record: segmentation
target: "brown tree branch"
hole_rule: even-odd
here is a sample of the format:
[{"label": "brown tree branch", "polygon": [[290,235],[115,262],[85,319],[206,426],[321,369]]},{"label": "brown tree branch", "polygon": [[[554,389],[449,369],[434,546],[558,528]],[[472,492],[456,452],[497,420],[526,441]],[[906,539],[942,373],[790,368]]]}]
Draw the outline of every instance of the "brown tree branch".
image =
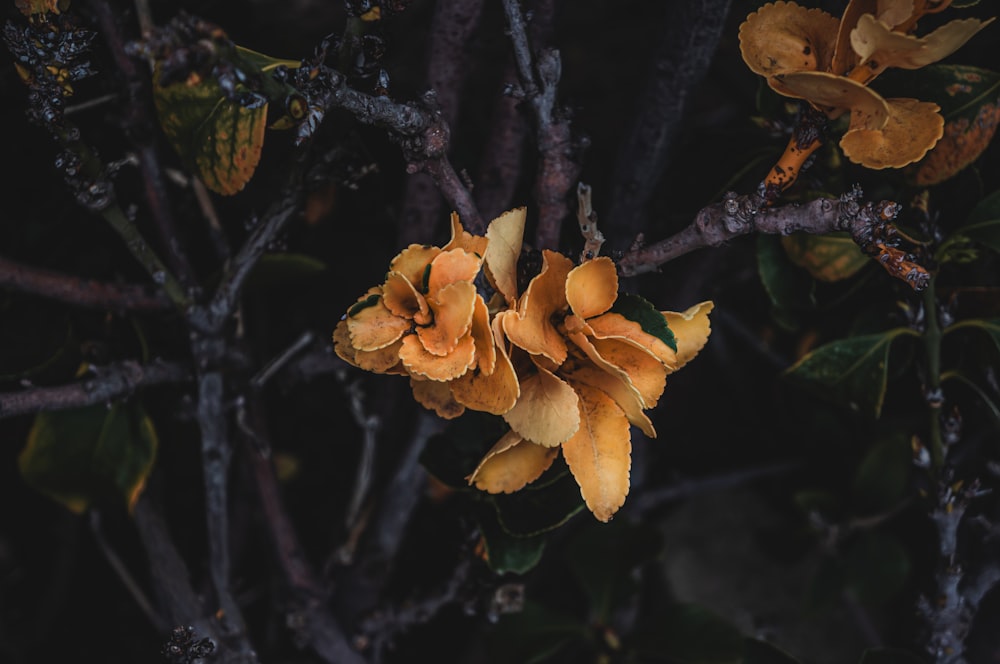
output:
[{"label": "brown tree branch", "polygon": [[895,232],[889,224],[899,212],[899,205],[889,201],[861,203],[861,189],[856,187],[839,198],[819,198],[804,204],[791,204],[776,208],[768,207],[767,201],[759,195],[738,196],[730,191],[722,202],[708,206],[699,211],[692,223],[671,237],[649,246],[634,248],[624,255],[618,264],[622,276],[631,276],[656,270],[658,266],[696,249],[718,246],[733,238],[753,232],[782,235],[800,232],[819,234],[847,231],[864,252],[877,256],[879,263],[894,276],[905,280],[917,290],[924,288],[929,280],[929,274],[901,250],[886,244]]},{"label": "brown tree branch", "polygon": [[19,415],[81,407],[105,402],[129,396],[142,387],[162,384],[186,382],[191,380],[190,368],[180,364],[157,361],[144,365],[132,360],[92,368],[93,376],[70,384],[51,387],[35,387],[13,392],[0,393],[0,419]]},{"label": "brown tree branch", "polygon": [[561,59],[558,50],[550,49],[538,52],[533,60],[524,19],[518,0],[503,0],[504,8],[507,18],[514,55],[524,96],[534,111],[540,159],[536,182],[536,200],[540,211],[535,236],[535,249],[558,248],[562,223],[570,214],[569,193],[576,183],[579,173],[579,166],[572,157],[572,140],[569,121],[559,113],[555,103],[561,73]]},{"label": "brown tree branch", "polygon": [[25,265],[0,257],[0,286],[56,300],[71,305],[117,311],[167,311],[173,308],[171,302],[162,292],[140,285],[116,284],[83,278]]}]

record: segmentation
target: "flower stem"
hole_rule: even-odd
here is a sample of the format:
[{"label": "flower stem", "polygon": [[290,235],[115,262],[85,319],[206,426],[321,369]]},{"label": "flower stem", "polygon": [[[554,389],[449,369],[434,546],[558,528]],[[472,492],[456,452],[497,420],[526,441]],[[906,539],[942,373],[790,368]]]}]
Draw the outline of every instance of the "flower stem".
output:
[{"label": "flower stem", "polygon": [[935,294],[936,275],[932,274],[928,287],[923,292],[923,301],[925,320],[925,328],[923,336],[926,374],[925,395],[929,408],[929,439],[931,456],[934,470],[939,472],[944,462],[944,445],[941,427],[941,414],[943,402],[943,395],[941,391],[941,344],[943,335],[938,314],[937,302]]}]

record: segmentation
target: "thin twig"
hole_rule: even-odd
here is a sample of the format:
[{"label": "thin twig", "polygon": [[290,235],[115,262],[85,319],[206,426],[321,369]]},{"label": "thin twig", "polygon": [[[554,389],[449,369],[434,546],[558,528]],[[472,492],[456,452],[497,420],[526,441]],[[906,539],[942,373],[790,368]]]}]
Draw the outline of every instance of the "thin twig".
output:
[{"label": "thin twig", "polygon": [[302,334],[290,345],[283,351],[273,358],[250,379],[250,387],[254,390],[259,390],[277,373],[283,369],[289,362],[315,341],[316,335],[311,331],[307,331]]},{"label": "thin twig", "polygon": [[591,193],[591,187],[582,182],[578,184],[577,191],[578,202],[577,217],[581,233],[584,239],[584,246],[580,257],[581,262],[589,260],[598,256],[606,238],[597,226],[597,216],[592,206]]},{"label": "thin twig", "polygon": [[135,361],[129,360],[100,367],[92,367],[92,376],[71,384],[51,387],[35,387],[13,392],[0,393],[0,419],[24,414],[73,408],[102,403],[129,396],[142,387],[164,384],[185,382],[191,379],[190,368],[180,364],[157,361],[142,365]]},{"label": "thin twig", "polygon": [[146,594],[108,541],[102,529],[100,512],[93,508],[89,513],[89,525],[94,538],[107,561],[119,578],[142,612],[158,632],[165,633],[171,628],[155,610]]},{"label": "thin twig", "polygon": [[71,305],[117,311],[168,311],[172,309],[171,303],[163,293],[141,285],[117,284],[78,277],[25,265],[0,257],[0,286],[56,300]]}]

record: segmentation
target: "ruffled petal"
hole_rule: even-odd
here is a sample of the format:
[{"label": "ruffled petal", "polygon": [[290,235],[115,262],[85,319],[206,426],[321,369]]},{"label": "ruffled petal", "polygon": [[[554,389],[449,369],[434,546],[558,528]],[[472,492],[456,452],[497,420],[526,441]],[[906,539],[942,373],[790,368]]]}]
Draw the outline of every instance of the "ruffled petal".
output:
[{"label": "ruffled petal", "polygon": [[408,335],[403,338],[403,342],[399,355],[403,365],[409,373],[431,380],[442,381],[453,380],[465,374],[475,363],[475,346],[471,335],[467,335],[461,339],[455,349],[446,356],[433,355],[426,350],[416,335]]},{"label": "ruffled petal", "polygon": [[430,312],[425,298],[420,294],[415,286],[401,272],[390,272],[387,277],[382,289],[383,295],[383,302],[386,308],[396,316],[413,319],[419,324],[426,324],[429,320]]},{"label": "ruffled petal", "polygon": [[864,14],[859,19],[856,28],[850,32],[851,44],[861,63],[867,63],[880,71],[887,67],[894,67],[906,69],[917,69],[938,61],[952,54],[994,19],[983,21],[971,18],[952,21],[922,37],[896,32],[888,25],[871,14]]},{"label": "ruffled petal", "polygon": [[670,328],[674,332],[677,344],[677,363],[674,370],[680,369],[694,358],[706,344],[711,331],[711,326],[709,315],[714,307],[714,303],[710,301],[705,301],[691,307],[685,311],[680,313],[667,311],[662,312]]},{"label": "ruffled petal", "polygon": [[415,400],[428,410],[432,410],[440,417],[444,419],[453,419],[459,416],[465,411],[465,407],[453,398],[448,383],[429,380],[419,380],[411,377],[410,384]]},{"label": "ruffled petal", "polygon": [[873,169],[898,168],[922,159],[944,134],[944,120],[936,104],[910,99],[889,99],[887,103],[890,112],[887,123],[880,129],[874,130],[861,126],[856,128],[852,118],[851,126],[841,139],[840,145],[845,155],[852,161]]},{"label": "ruffled petal", "polygon": [[888,104],[879,94],[862,84],[845,77],[823,72],[797,72],[781,75],[776,77],[789,95],[807,100],[816,106],[838,110],[851,110],[851,125],[871,129],[881,129],[887,121],[889,114]]},{"label": "ruffled petal", "polygon": [[427,291],[428,297],[434,297],[437,292],[448,285],[461,282],[473,282],[478,274],[482,264],[482,258],[462,249],[454,249],[438,254],[431,263],[431,267],[427,281]]},{"label": "ruffled petal", "polygon": [[472,283],[464,281],[450,284],[437,291],[435,297],[428,296],[428,303],[433,314],[433,325],[415,328],[420,341],[428,352],[434,355],[443,356],[453,351],[463,337],[467,336],[471,328],[473,315],[478,296],[475,287]]},{"label": "ruffled petal", "polygon": [[581,490],[586,505],[598,520],[607,522],[624,503],[629,490],[631,458],[631,445],[628,421],[620,409],[612,399],[601,391],[590,387],[580,386],[581,427],[562,447],[564,457]]},{"label": "ruffled petal", "polygon": [[577,394],[570,385],[553,374],[540,368],[536,372],[522,380],[520,386],[521,393],[514,407],[503,416],[512,429],[525,438],[540,445],[550,447],[559,445],[571,437],[576,431],[580,424]]},{"label": "ruffled petal", "polygon": [[432,261],[442,250],[438,247],[427,245],[412,244],[398,254],[391,262],[389,268],[389,272],[400,272],[419,292],[425,292],[425,280],[427,269]]},{"label": "ruffled petal", "polygon": [[479,256],[483,256],[485,252],[488,242],[487,238],[482,236],[473,235],[464,230],[458,214],[453,211],[450,218],[451,222],[452,233],[450,241],[442,250],[447,251],[454,249],[461,249]]},{"label": "ruffled petal", "polygon": [[384,305],[383,298],[379,296],[373,300],[371,295],[367,300],[363,298],[365,306],[360,306],[363,301],[351,308],[347,318],[347,326],[352,346],[358,350],[372,351],[389,345],[397,341],[412,328],[412,321],[396,316]]},{"label": "ruffled petal", "polygon": [[399,373],[392,370],[400,364],[399,352],[402,345],[402,340],[398,340],[388,346],[372,351],[357,350],[355,354],[355,365],[359,368],[376,373]]},{"label": "ruffled petal", "polygon": [[743,59],[752,71],[768,78],[780,72],[807,70],[812,71],[826,69],[832,58],[834,45],[839,25],[838,19],[818,9],[808,9],[791,2],[776,2],[766,4],[757,11],[749,15],[739,29],[740,48]]},{"label": "ruffled petal", "polygon": [[511,493],[519,490],[542,475],[551,465],[558,453],[558,448],[543,447],[526,440],[511,430],[501,438],[487,453],[473,473],[466,478],[470,484],[490,493]]},{"label": "ruffled petal", "polygon": [[495,289],[505,298],[509,307],[513,307],[517,299],[517,264],[521,252],[526,215],[526,208],[522,207],[504,213],[490,223],[486,235],[489,241],[484,257],[487,270],[487,275]]},{"label": "ruffled petal", "polygon": [[678,368],[677,353],[659,338],[644,331],[639,323],[631,320],[620,314],[614,313],[607,313],[592,319],[588,320],[591,330],[589,336],[599,339],[618,339],[632,344],[657,358],[660,362],[669,368]]},{"label": "ruffled petal", "polygon": [[555,252],[543,250],[543,267],[541,273],[532,279],[526,291],[521,298],[516,316],[507,315],[503,319],[503,329],[508,339],[515,345],[533,354],[542,354],[558,364],[566,359],[566,342],[553,324],[552,319],[555,314],[566,310],[565,281],[573,263],[569,259]]},{"label": "ruffled petal", "polygon": [[494,371],[497,355],[496,342],[489,319],[489,312],[484,300],[477,294],[475,298],[474,308],[470,332],[475,342],[477,362],[477,369],[488,376]]},{"label": "ruffled petal", "polygon": [[618,276],[616,267],[610,258],[602,256],[586,262],[572,269],[567,276],[565,288],[567,302],[575,315],[585,319],[602,314],[612,307],[618,295]]}]

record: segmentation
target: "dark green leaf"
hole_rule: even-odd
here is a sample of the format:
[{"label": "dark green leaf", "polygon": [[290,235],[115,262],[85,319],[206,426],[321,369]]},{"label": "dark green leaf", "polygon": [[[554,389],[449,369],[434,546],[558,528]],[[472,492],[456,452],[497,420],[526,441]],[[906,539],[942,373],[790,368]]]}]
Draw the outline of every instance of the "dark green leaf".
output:
[{"label": "dark green leaf", "polygon": [[1000,189],[986,197],[977,204],[963,226],[956,232],[960,235],[981,244],[995,251],[1000,252]]},{"label": "dark green leaf", "polygon": [[853,337],[832,342],[820,347],[808,354],[787,370],[786,374],[793,379],[820,390],[826,395],[855,410],[871,415],[878,419],[880,415],[886,389],[890,346],[898,337],[906,335],[915,336],[915,332],[907,328],[896,328],[883,333]]},{"label": "dark green leaf", "polygon": [[702,606],[691,604],[676,604],[638,628],[634,638],[634,649],[646,660],[656,662],[668,662],[672,664],[742,664],[744,652],[744,638],[737,628]]},{"label": "dark green leaf", "polygon": [[779,325],[786,329],[794,329],[798,327],[797,312],[815,308],[815,283],[812,279],[804,278],[802,271],[791,262],[783,248],[779,237],[760,234],[756,239],[758,272],[763,286],[772,304],[772,314]]},{"label": "dark green leaf", "polygon": [[291,253],[264,254],[254,266],[247,278],[246,288],[251,289],[264,287],[283,286],[304,282],[321,274],[327,269],[326,264],[319,259],[305,254]]},{"label": "dark green leaf", "polygon": [[910,652],[898,649],[884,648],[868,649],[862,656],[859,664],[923,664],[924,660]]},{"label": "dark green leaf", "polygon": [[908,553],[896,537],[890,534],[877,531],[870,531],[861,534],[852,544],[847,552],[846,567],[847,586],[860,601],[869,604],[878,604],[886,602],[902,589],[910,572],[911,565]]},{"label": "dark green leaf", "polygon": [[756,639],[747,638],[744,642],[744,658],[741,664],[800,664],[798,660],[778,648],[772,644]]},{"label": "dark green leaf", "polygon": [[20,470],[27,483],[77,513],[83,512],[93,503],[117,497],[131,509],[141,492],[153,464],[157,447],[157,437],[151,421],[138,404],[116,404],[110,408],[100,405],[77,409],[41,413],[37,415],[26,445],[19,458]]},{"label": "dark green leaf", "polygon": [[498,574],[510,573],[525,574],[536,566],[541,559],[547,539],[542,535],[527,537],[516,537],[504,531],[499,524],[493,510],[486,509],[479,520],[487,555],[487,561],[491,569]]},{"label": "dark green leaf", "polygon": [[906,434],[900,433],[873,446],[862,462],[855,477],[853,489],[854,502],[860,512],[866,514],[875,514],[888,511],[896,507],[908,488],[912,465],[912,454],[910,441]]},{"label": "dark green leaf", "polygon": [[949,335],[954,332],[963,329],[969,328],[983,332],[996,350],[1000,353],[1000,319],[966,319],[945,329],[945,335]]},{"label": "dark green leaf", "polygon": [[540,478],[520,491],[510,494],[499,494],[490,497],[494,504],[500,524],[507,532],[516,536],[532,536],[558,528],[582,510],[584,506],[579,487],[560,456]]},{"label": "dark green leaf", "polygon": [[590,630],[582,622],[529,601],[521,612],[501,616],[496,627],[489,636],[491,654],[497,662],[504,664],[533,664],[543,662],[573,643],[586,644],[590,638]]},{"label": "dark green leaf", "polygon": [[616,605],[635,591],[632,573],[636,566],[653,558],[662,550],[662,544],[658,532],[649,526],[631,524],[623,520],[616,520],[606,524],[590,524],[574,539],[569,548],[569,566],[590,600],[592,612],[602,621],[607,621]]},{"label": "dark green leaf", "polygon": [[619,295],[610,311],[621,315],[630,320],[639,324],[644,332],[658,338],[673,350],[677,350],[676,340],[663,315],[649,302],[640,296],[625,293]]},{"label": "dark green leaf", "polygon": [[420,457],[421,464],[441,482],[455,489],[468,490],[469,486],[466,477],[473,472],[484,455],[508,429],[502,418],[477,411],[467,410],[462,416],[450,421],[442,433],[430,439]]},{"label": "dark green leaf", "polygon": [[355,316],[361,311],[377,304],[381,297],[381,295],[377,293],[373,293],[363,300],[356,303],[350,307],[347,313],[348,316]]}]

